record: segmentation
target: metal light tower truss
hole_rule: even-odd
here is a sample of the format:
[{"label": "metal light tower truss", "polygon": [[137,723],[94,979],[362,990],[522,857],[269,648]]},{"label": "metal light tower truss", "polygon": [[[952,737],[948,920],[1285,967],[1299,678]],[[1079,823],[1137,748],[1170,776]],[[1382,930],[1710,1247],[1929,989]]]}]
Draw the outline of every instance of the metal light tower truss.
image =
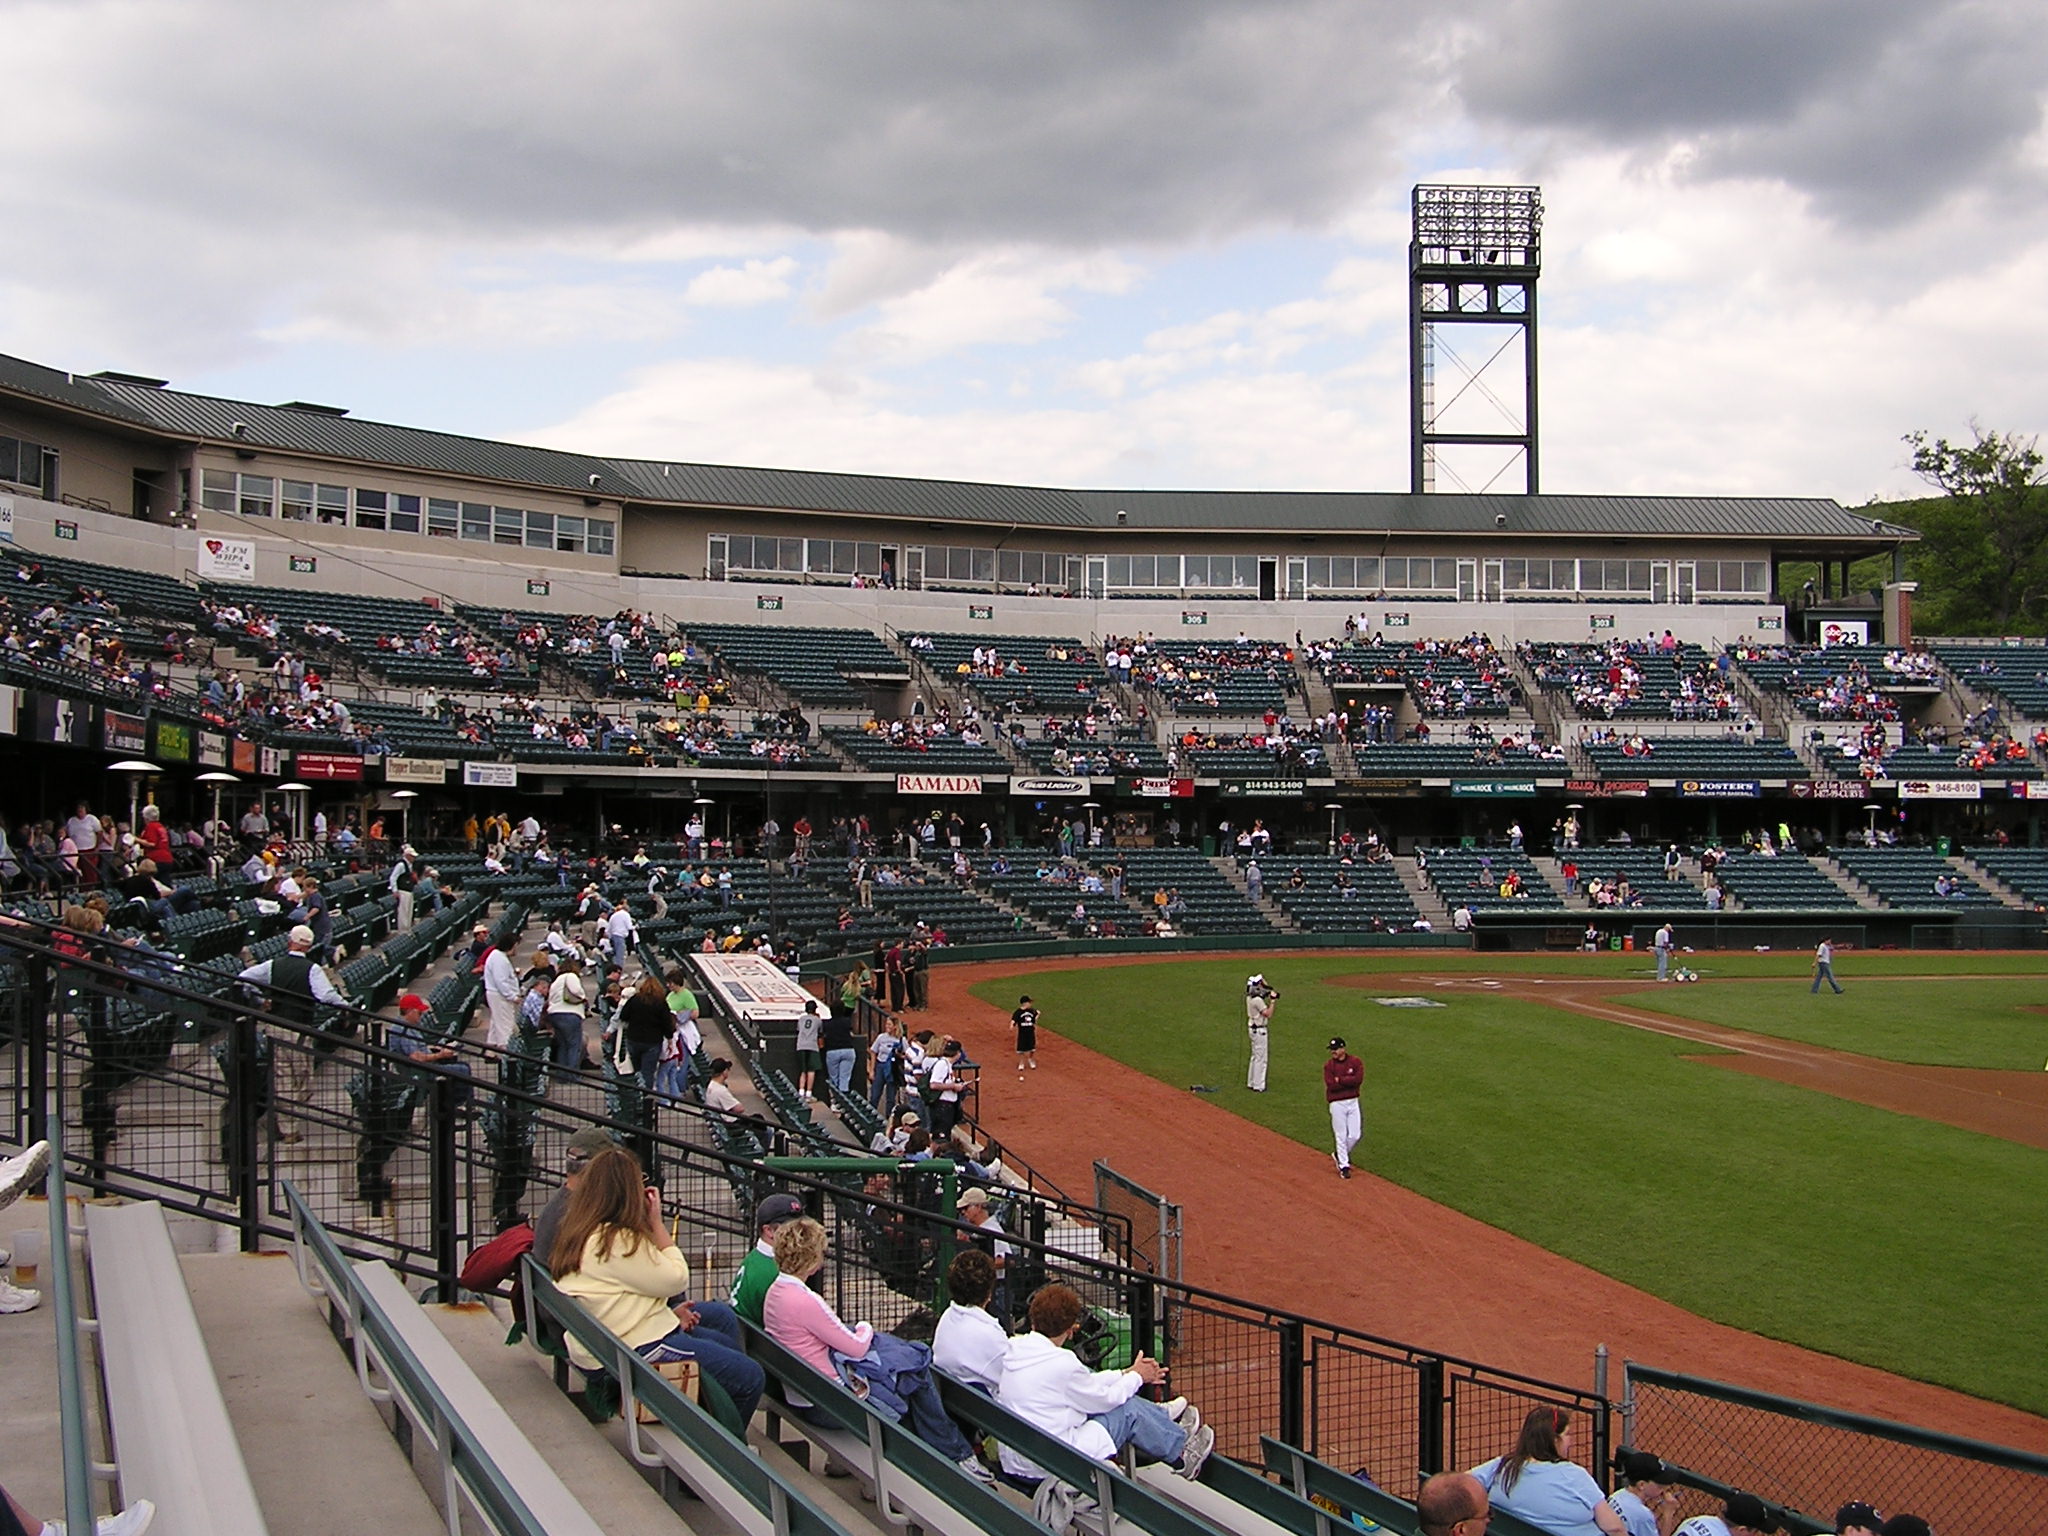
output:
[{"label": "metal light tower truss", "polygon": [[[1537,303],[1542,207],[1539,187],[1417,185],[1413,190],[1410,260],[1411,358],[1411,490],[1418,494],[1435,491],[1439,470],[1465,490],[1485,491],[1519,462],[1524,495],[1538,491]],[[1509,451],[1483,484],[1471,484],[1438,457],[1440,446],[1465,447]],[[1504,361],[1518,336],[1521,342],[1519,390],[1507,381],[1516,359]],[[1452,338],[1474,340],[1471,362],[1452,343]],[[1469,416],[1482,417],[1474,429],[1450,430]],[[1505,429],[1490,429],[1490,417],[1498,415]],[[1438,381],[1440,354],[1446,377]]]}]

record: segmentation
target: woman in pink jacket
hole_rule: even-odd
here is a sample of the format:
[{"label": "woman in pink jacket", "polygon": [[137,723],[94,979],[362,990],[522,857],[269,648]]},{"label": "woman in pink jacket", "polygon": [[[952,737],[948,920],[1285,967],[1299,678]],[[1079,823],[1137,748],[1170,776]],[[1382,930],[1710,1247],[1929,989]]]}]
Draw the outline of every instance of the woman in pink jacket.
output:
[{"label": "woman in pink jacket", "polygon": [[[806,1282],[825,1266],[826,1230],[808,1216],[782,1225],[773,1243],[779,1273],[768,1289],[763,1308],[764,1328],[770,1339],[830,1380],[843,1379],[834,1352],[850,1361],[868,1360],[877,1348],[877,1334],[869,1322],[849,1327]],[[978,1482],[993,1485],[993,1476],[976,1457],[972,1446],[942,1406],[924,1347],[898,1343],[901,1350],[915,1349],[924,1355],[924,1369],[896,1368],[895,1387],[907,1403],[906,1421],[913,1432]],[[808,1402],[791,1392],[790,1406],[812,1422],[828,1423]]]}]

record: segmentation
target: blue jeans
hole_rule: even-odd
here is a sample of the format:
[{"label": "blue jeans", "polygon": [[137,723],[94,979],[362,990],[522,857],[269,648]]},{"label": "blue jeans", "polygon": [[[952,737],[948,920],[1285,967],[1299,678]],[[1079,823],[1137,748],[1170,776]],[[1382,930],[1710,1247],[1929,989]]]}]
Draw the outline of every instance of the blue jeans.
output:
[{"label": "blue jeans", "polygon": [[895,1065],[893,1059],[876,1072],[869,1085],[868,1098],[871,1105],[879,1109],[887,1102],[895,1087]]},{"label": "blue jeans", "polygon": [[1818,993],[1824,980],[1836,994],[1841,994],[1844,990],[1835,979],[1830,964],[1819,964],[1809,993]]},{"label": "blue jeans", "polygon": [[687,1058],[679,1058],[672,1061],[664,1060],[660,1063],[655,1074],[654,1087],[656,1092],[675,1098],[682,1097],[688,1085],[689,1077],[689,1062]]},{"label": "blue jeans", "polygon": [[1119,1451],[1132,1445],[1144,1459],[1170,1463],[1178,1460],[1186,1447],[1187,1433],[1167,1415],[1162,1407],[1148,1399],[1134,1396],[1118,1407],[1089,1417],[1110,1433]]},{"label": "blue jeans", "polygon": [[586,1055],[583,1016],[574,1013],[559,1012],[546,1015],[553,1032],[552,1060],[556,1068],[564,1070],[579,1070],[584,1066]]},{"label": "blue jeans", "polygon": [[650,1363],[693,1358],[725,1390],[744,1419],[751,1419],[765,1386],[765,1370],[744,1353],[738,1320],[729,1304],[705,1301],[692,1303],[699,1319],[695,1329],[678,1328],[663,1338],[639,1347],[636,1352]]},{"label": "blue jeans", "polygon": [[855,1058],[855,1050],[849,1049],[830,1050],[825,1053],[826,1076],[837,1096],[849,1093]]},{"label": "blue jeans", "polygon": [[[656,1041],[633,1054],[634,1074],[642,1086],[652,1092],[655,1086],[664,1042]],[[652,1111],[650,1106],[649,1115],[651,1120]]]},{"label": "blue jeans", "polygon": [[1656,951],[1657,980],[1662,981],[1667,979],[1670,955],[1668,950],[1660,948]]}]

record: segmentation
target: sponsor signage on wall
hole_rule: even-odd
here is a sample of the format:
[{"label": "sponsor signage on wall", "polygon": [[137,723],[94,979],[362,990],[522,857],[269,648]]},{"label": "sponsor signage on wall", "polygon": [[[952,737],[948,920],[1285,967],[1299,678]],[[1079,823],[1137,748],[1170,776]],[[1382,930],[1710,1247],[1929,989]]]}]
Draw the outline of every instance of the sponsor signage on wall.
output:
[{"label": "sponsor signage on wall", "polygon": [[1306,780],[1287,778],[1249,778],[1224,781],[1220,787],[1222,794],[1229,797],[1298,797],[1305,794]]},{"label": "sponsor signage on wall", "polygon": [[1192,798],[1196,782],[1191,778],[1152,777],[1143,777],[1127,781],[1129,793],[1145,798]]},{"label": "sponsor signage on wall", "polygon": [[206,580],[253,582],[256,578],[256,547],[253,541],[217,538],[201,539],[197,549],[195,563],[197,576]]},{"label": "sponsor signage on wall", "polygon": [[516,787],[518,782],[518,769],[516,764],[510,763],[468,761],[463,764],[463,782],[466,786],[507,789]]},{"label": "sponsor signage on wall", "polygon": [[1013,777],[1009,782],[1010,794],[1051,797],[1083,797],[1091,790],[1088,778],[1035,776],[1031,777]]},{"label": "sponsor signage on wall", "polygon": [[102,742],[107,751],[130,756],[139,756],[147,750],[147,718],[105,709],[102,716]]},{"label": "sponsor signage on wall", "polygon": [[1406,612],[1396,612],[1388,611],[1383,614],[1383,628],[1405,628],[1410,626],[1410,615]]},{"label": "sponsor signage on wall", "polygon": [[35,740],[56,744],[82,747],[88,745],[92,720],[92,707],[79,701],[55,695],[39,694],[35,696],[32,736]]},{"label": "sponsor signage on wall", "polygon": [[238,738],[232,741],[230,748],[231,767],[234,772],[241,774],[253,774],[257,771],[258,755],[256,744]]},{"label": "sponsor signage on wall", "polygon": [[992,621],[994,616],[992,605],[970,605],[968,611],[970,620],[979,621]]},{"label": "sponsor signage on wall", "polygon": [[445,783],[447,765],[446,760],[385,757],[383,761],[384,777],[387,783],[406,783],[440,785]]},{"label": "sponsor signage on wall", "polygon": [[1829,621],[1820,626],[1820,643],[1822,647],[1841,645],[1864,645],[1868,643],[1868,621]]},{"label": "sponsor signage on wall", "polygon": [[259,749],[258,761],[260,774],[272,777],[281,777],[283,773],[284,754],[281,748],[263,747]]},{"label": "sponsor signage on wall", "polygon": [[960,795],[980,795],[983,791],[983,779],[978,775],[912,774],[898,774],[896,782],[897,794]]},{"label": "sponsor signage on wall", "polygon": [[1590,625],[1593,630],[1611,630],[1615,628],[1615,614],[1590,614]]},{"label": "sponsor signage on wall", "polygon": [[2011,799],[2048,800],[2048,781],[2033,781],[2015,780],[2008,785]]},{"label": "sponsor signage on wall", "polygon": [[294,574],[315,574],[317,570],[317,557],[304,555],[291,555],[288,562],[289,571]]},{"label": "sponsor signage on wall", "polygon": [[1680,796],[1712,798],[1758,798],[1761,793],[1760,781],[1744,779],[1687,779],[1678,781],[1676,791]]},{"label": "sponsor signage on wall", "polygon": [[1824,800],[1862,800],[1868,798],[1868,787],[1861,779],[1851,780],[1832,780],[1791,783],[1788,787],[1790,795],[1797,799]]},{"label": "sponsor signage on wall", "polygon": [[1476,779],[1476,780],[1453,780],[1450,787],[1453,798],[1466,797],[1493,798],[1534,796],[1538,791],[1534,779]]},{"label": "sponsor signage on wall", "polygon": [[1587,798],[1614,798],[1623,797],[1638,798],[1647,796],[1649,789],[1648,780],[1597,780],[1569,779],[1563,783],[1564,793]]},{"label": "sponsor signage on wall", "polygon": [[217,769],[225,769],[228,762],[228,738],[217,733],[201,731],[198,735],[197,750],[197,760],[200,766]]},{"label": "sponsor signage on wall", "polygon": [[1946,780],[1926,781],[1902,780],[1896,785],[1899,799],[1946,800],[1978,800],[1982,799],[1983,783],[1978,780]]},{"label": "sponsor signage on wall", "polygon": [[13,498],[0,495],[0,543],[11,544],[15,542],[14,526],[15,514],[15,504]]},{"label": "sponsor signage on wall", "polygon": [[1782,631],[1784,626],[1783,616],[1766,614],[1757,616],[1756,628],[1761,631]]},{"label": "sponsor signage on wall", "polygon": [[1207,611],[1183,611],[1181,617],[1184,626],[1206,626],[1209,621]]},{"label": "sponsor signage on wall", "polygon": [[363,777],[363,759],[357,755],[317,752],[297,752],[294,757],[293,771],[296,777],[305,780],[344,781],[360,781]]},{"label": "sponsor signage on wall", "polygon": [[24,696],[20,688],[9,685],[0,685],[0,735],[12,736],[19,733],[21,704]]},{"label": "sponsor signage on wall", "polygon": [[528,579],[526,583],[526,595],[544,597],[550,595],[550,582],[544,579]]},{"label": "sponsor signage on wall", "polygon": [[1419,793],[1421,788],[1420,779],[1367,779],[1359,782],[1358,787],[1361,793],[1374,796],[1410,795]]},{"label": "sponsor signage on wall", "polygon": [[151,755],[167,763],[188,763],[193,762],[196,730],[191,724],[168,720],[159,715],[152,719],[152,740]]},{"label": "sponsor signage on wall", "polygon": [[78,525],[75,521],[56,519],[54,523],[54,532],[56,539],[64,541],[77,541],[79,534]]},{"label": "sponsor signage on wall", "polygon": [[781,597],[757,596],[757,609],[763,611],[781,611],[784,605],[784,601]]}]

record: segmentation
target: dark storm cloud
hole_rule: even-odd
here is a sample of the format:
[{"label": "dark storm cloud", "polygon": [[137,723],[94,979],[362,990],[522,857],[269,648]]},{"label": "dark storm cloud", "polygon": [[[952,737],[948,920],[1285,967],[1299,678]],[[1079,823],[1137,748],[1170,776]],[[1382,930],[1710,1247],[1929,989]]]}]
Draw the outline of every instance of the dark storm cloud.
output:
[{"label": "dark storm cloud", "polygon": [[1696,145],[1695,175],[1778,178],[1813,195],[1821,211],[1857,224],[1881,224],[1914,218],[1954,190],[1991,184],[2013,172],[2016,152],[2040,123],[2043,49],[2036,11],[2013,3],[1917,3],[1913,0],[1723,0],[1702,4],[1645,3],[1641,0],[1533,0],[1501,13],[1464,54],[1458,70],[1460,93],[1475,116],[1519,128],[1560,131],[1595,145],[1653,149],[1683,139]]}]

